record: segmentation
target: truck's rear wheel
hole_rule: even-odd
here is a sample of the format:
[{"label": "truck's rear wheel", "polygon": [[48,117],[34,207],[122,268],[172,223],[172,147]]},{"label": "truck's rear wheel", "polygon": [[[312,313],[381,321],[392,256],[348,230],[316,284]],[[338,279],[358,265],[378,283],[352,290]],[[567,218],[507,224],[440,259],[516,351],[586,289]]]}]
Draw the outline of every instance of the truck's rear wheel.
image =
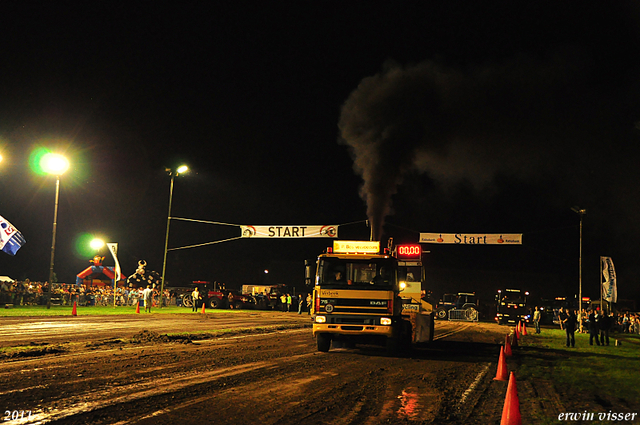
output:
[{"label": "truck's rear wheel", "polygon": [[327,334],[320,333],[316,335],[317,343],[317,347],[318,351],[324,352],[328,352],[330,348],[331,344],[331,337]]},{"label": "truck's rear wheel", "polygon": [[214,297],[209,299],[209,307],[213,309],[215,309],[219,307],[220,302],[219,298]]}]

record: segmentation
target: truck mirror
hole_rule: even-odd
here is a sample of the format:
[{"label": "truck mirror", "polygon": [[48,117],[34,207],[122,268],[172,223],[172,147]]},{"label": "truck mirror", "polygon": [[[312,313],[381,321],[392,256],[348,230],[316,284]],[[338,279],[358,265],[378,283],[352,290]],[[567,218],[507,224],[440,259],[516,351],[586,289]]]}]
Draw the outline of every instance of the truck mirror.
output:
[{"label": "truck mirror", "polygon": [[316,272],[316,264],[314,260],[305,260],[305,284],[308,286],[313,286]]}]

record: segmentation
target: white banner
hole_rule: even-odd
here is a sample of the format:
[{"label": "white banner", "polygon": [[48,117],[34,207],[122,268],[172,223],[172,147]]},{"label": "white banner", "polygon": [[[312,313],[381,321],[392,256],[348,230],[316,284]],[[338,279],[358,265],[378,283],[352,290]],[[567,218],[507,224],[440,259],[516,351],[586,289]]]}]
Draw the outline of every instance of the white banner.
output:
[{"label": "white banner", "polygon": [[338,234],[338,225],[309,226],[287,226],[283,225],[279,226],[257,226],[247,225],[241,227],[242,238],[337,238]]},{"label": "white banner", "polygon": [[518,245],[522,244],[522,234],[459,234],[431,233],[420,233],[420,243],[448,244],[471,245]]},{"label": "white banner", "polygon": [[602,276],[603,278],[601,292],[602,290],[602,297],[605,301],[616,303],[617,301],[617,286],[615,269],[612,261],[611,257],[601,257]]}]

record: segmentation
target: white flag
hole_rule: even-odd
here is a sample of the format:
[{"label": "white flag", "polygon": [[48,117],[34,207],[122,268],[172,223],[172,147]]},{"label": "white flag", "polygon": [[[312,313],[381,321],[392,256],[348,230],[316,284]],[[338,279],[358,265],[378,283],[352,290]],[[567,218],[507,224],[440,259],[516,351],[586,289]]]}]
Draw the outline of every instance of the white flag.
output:
[{"label": "white flag", "polygon": [[26,244],[26,241],[22,234],[5,219],[0,215],[0,250],[1,250],[11,255],[15,255],[22,245]]},{"label": "white flag", "polygon": [[601,257],[602,271],[603,278],[602,285],[602,297],[605,301],[616,303],[617,301],[617,286],[615,269],[612,261],[611,257]]}]

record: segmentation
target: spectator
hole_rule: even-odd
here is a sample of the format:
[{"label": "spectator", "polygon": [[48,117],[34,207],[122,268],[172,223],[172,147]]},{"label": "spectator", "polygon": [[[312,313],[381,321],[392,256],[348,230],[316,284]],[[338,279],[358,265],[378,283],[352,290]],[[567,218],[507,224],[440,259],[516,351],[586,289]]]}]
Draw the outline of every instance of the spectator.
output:
[{"label": "spectator", "polygon": [[603,314],[598,322],[598,327],[600,335],[600,345],[609,345],[609,332],[611,325],[611,318],[608,314]]},{"label": "spectator", "polygon": [[566,341],[566,347],[575,347],[575,330],[577,322],[577,318],[573,310],[568,310],[566,317],[563,322],[564,330],[565,328],[567,338]]},{"label": "spectator", "polygon": [[596,319],[596,311],[592,311],[588,317],[588,328],[590,336],[589,343],[591,345],[593,345],[593,341],[595,338],[596,345],[600,345],[598,334],[598,327]]}]

